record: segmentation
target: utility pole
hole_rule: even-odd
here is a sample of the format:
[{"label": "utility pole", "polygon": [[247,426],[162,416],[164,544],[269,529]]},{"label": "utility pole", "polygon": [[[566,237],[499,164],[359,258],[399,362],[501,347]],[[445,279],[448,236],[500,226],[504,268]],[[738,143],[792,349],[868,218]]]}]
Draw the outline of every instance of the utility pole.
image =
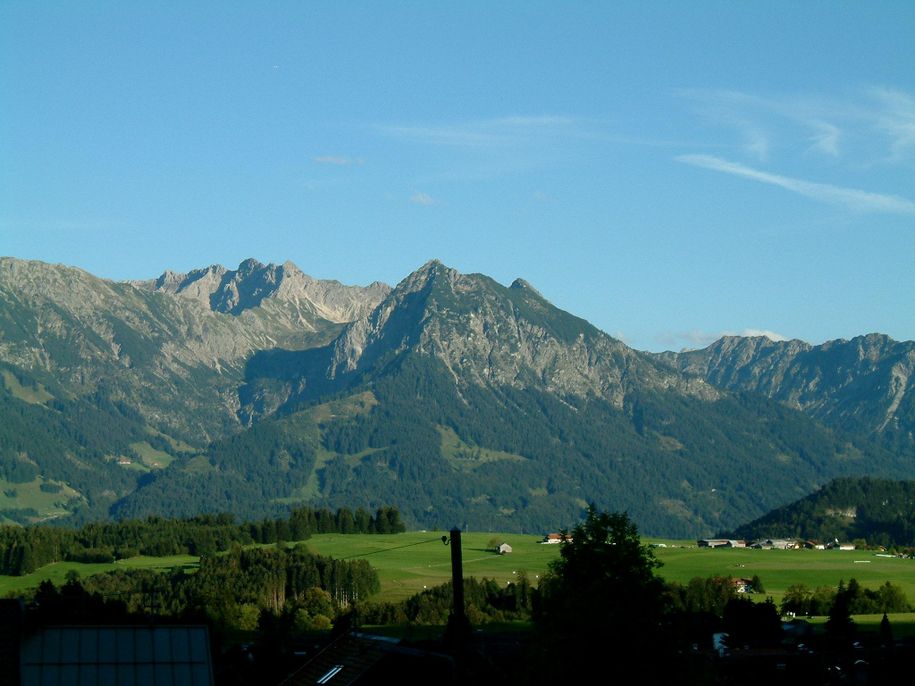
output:
[{"label": "utility pole", "polygon": [[463,646],[470,637],[470,625],[465,611],[462,561],[461,530],[456,527],[450,530],[450,540],[443,536],[442,540],[445,545],[451,544],[452,583],[453,587],[453,609],[448,621],[446,632],[446,640],[458,647]]}]

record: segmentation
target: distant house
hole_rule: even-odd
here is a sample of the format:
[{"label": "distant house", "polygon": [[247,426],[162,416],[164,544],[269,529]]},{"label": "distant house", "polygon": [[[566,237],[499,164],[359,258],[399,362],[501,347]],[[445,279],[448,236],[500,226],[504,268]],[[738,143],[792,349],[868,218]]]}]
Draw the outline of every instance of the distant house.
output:
[{"label": "distant house", "polygon": [[697,542],[698,547],[710,547],[708,548],[727,547],[730,540],[727,539],[699,539]]},{"label": "distant house", "polygon": [[572,542],[572,537],[568,535],[564,535],[559,533],[550,533],[545,535],[541,542],[543,544],[558,544],[562,542]]},{"label": "distant house", "polygon": [[799,546],[797,541],[788,539],[766,539],[755,542],[751,546],[752,548],[759,549],[797,549]]},{"label": "distant house", "polygon": [[500,554],[506,554],[514,552],[512,548],[509,544],[503,542],[502,544],[498,546],[497,551]]},{"label": "distant house", "polygon": [[753,584],[752,579],[740,578],[730,579],[733,587],[737,593],[753,593]]}]

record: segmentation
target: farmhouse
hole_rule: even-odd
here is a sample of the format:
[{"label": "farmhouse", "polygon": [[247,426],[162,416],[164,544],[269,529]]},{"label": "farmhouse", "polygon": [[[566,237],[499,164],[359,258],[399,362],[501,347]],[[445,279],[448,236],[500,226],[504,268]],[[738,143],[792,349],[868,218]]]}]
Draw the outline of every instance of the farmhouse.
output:
[{"label": "farmhouse", "polygon": [[752,593],[753,589],[753,584],[752,579],[740,578],[733,578],[731,581],[732,586],[737,593]]},{"label": "farmhouse", "polygon": [[503,542],[502,544],[498,546],[497,551],[500,554],[504,555],[513,552],[512,546],[508,544]]},{"label": "farmhouse", "polygon": [[710,548],[725,547],[727,543],[727,539],[699,539],[697,542],[698,547],[708,547]]},{"label": "farmhouse", "polygon": [[545,535],[541,542],[543,544],[557,544],[565,541],[572,542],[572,537],[568,535],[564,535],[559,533],[550,533]]},{"label": "farmhouse", "polygon": [[799,547],[797,541],[789,539],[765,539],[753,543],[751,547],[757,549],[796,549]]},{"label": "farmhouse", "polygon": [[705,547],[716,548],[720,547],[739,548],[743,548],[747,546],[746,541],[734,539],[699,539],[697,542],[698,547]]}]

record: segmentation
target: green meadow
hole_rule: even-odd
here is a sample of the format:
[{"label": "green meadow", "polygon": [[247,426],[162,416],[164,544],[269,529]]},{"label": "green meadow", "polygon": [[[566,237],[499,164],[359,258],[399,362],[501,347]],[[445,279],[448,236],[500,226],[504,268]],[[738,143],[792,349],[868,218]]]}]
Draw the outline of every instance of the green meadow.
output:
[{"label": "green meadow", "polygon": [[[449,534],[443,531],[423,531],[386,535],[350,535],[332,534],[316,535],[307,541],[307,545],[318,554],[340,558],[364,558],[378,570],[382,588],[379,600],[399,601],[424,590],[451,580],[451,557],[450,546],[443,545],[441,537]],[[462,556],[464,577],[491,578],[503,584],[509,583],[524,571],[535,586],[539,577],[547,571],[549,562],[558,556],[559,546],[539,544],[539,538],[531,535],[463,532],[462,537]],[[511,554],[499,555],[488,549],[490,540],[507,543],[514,549]]]},{"label": "green meadow", "polygon": [[879,556],[874,551],[719,549],[699,548],[692,544],[680,544],[684,547],[655,548],[656,555],[665,565],[658,571],[666,580],[686,583],[695,576],[725,576],[748,578],[759,575],[767,596],[771,596],[779,604],[785,591],[792,584],[804,584],[813,589],[819,586],[835,586],[842,580],[857,579],[865,588],[875,588],[888,581],[901,587],[911,603],[915,603],[915,560]]},{"label": "green meadow", "polygon": [[50,580],[57,586],[64,584],[68,573],[75,570],[81,577],[117,570],[132,569],[150,569],[166,571],[177,568],[196,569],[199,558],[188,555],[177,555],[175,556],[155,557],[139,556],[110,563],[57,562],[45,566],[28,575],[18,576],[8,576],[0,575],[0,597],[5,597],[10,594],[18,594],[28,589],[37,587],[42,580]]},{"label": "green meadow", "polygon": [[[0,510],[27,508],[33,508],[37,513],[37,517],[28,519],[46,520],[69,515],[72,508],[72,502],[80,499],[80,493],[64,483],[46,479],[38,476],[30,482],[11,482],[0,478]],[[4,517],[0,517],[0,524],[12,524],[13,522]]]},{"label": "green meadow", "polygon": [[[692,577],[722,576],[735,578],[759,576],[768,595],[779,604],[786,589],[793,584],[804,583],[812,589],[821,586],[835,586],[854,577],[865,587],[874,588],[888,581],[900,586],[915,605],[915,560],[881,557],[871,551],[717,549],[699,548],[692,542],[665,541],[666,547],[651,548],[662,565],[657,572],[666,580],[687,584]],[[391,535],[316,535],[306,543],[316,552],[335,557],[366,557],[378,571],[382,584],[381,600],[400,600],[421,590],[450,580],[450,551],[439,538],[447,532],[411,532]],[[559,556],[559,545],[541,545],[538,536],[464,532],[462,536],[464,577],[491,578],[506,584],[519,572],[524,571],[533,583],[548,570],[548,563]],[[513,553],[500,556],[487,550],[490,539],[510,543]]]},{"label": "green meadow", "polygon": [[[915,560],[882,557],[871,551],[761,550],[697,548],[694,542],[665,542],[667,547],[652,548],[663,565],[657,572],[666,580],[684,583],[697,576],[761,577],[766,594],[779,603],[786,589],[792,584],[803,583],[812,589],[820,586],[833,586],[854,577],[866,588],[875,588],[887,581],[901,586],[911,603],[915,604]],[[315,535],[304,544],[320,555],[349,559],[365,558],[378,572],[382,584],[378,600],[397,602],[428,588],[445,583],[451,579],[450,547],[442,543],[443,531],[416,531],[391,535],[329,534]],[[490,578],[505,585],[524,572],[534,585],[559,553],[560,545],[544,545],[533,535],[463,532],[463,569],[465,577]],[[178,567],[193,569],[198,562],[194,556],[137,557],[108,564],[54,563],[23,577],[0,577],[0,596],[36,586],[42,579],[50,578],[55,584],[62,584],[69,570],[76,570],[82,577],[115,569],[146,568],[166,570]],[[491,541],[508,543],[514,549],[511,554],[499,555],[489,551]]]}]

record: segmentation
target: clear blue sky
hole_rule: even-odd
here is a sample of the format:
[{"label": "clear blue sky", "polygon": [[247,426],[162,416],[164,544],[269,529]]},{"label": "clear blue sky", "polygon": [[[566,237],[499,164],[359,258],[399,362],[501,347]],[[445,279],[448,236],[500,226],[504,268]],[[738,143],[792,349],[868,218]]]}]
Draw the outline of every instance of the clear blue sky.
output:
[{"label": "clear blue sky", "polygon": [[232,268],[249,256],[265,262],[292,261],[312,276],[362,284],[377,280],[394,284],[432,257],[465,272],[482,272],[505,284],[523,276],[553,302],[642,350],[697,348],[725,332],[767,331],[816,343],[876,331],[915,340],[915,2],[342,2],[0,1],[0,254],[74,265],[108,279],[144,278],[219,263]]}]

